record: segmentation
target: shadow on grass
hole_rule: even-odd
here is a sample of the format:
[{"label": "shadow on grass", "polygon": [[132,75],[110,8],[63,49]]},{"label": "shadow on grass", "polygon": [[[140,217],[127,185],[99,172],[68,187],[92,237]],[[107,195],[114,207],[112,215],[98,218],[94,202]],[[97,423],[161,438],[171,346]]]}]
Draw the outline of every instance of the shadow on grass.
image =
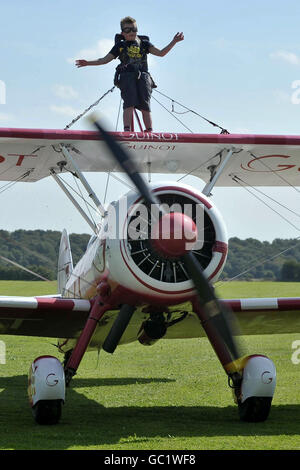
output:
[{"label": "shadow on grass", "polygon": [[154,438],[180,437],[185,438],[207,436],[279,436],[283,434],[292,436],[299,434],[300,405],[285,405],[273,406],[268,420],[263,423],[244,423],[239,420],[237,407],[233,405],[225,407],[209,406],[184,406],[184,396],[181,406],[151,406],[147,407],[131,406],[116,406],[116,402],[106,407],[76,391],[79,388],[99,387],[99,401],[101,401],[101,386],[116,386],[132,384],[146,384],[156,382],[172,382],[168,379],[158,378],[151,379],[139,378],[76,379],[76,385],[67,389],[66,403],[63,408],[62,418],[59,425],[51,426],[39,426],[33,420],[29,406],[26,402],[27,376],[16,377],[0,378],[0,417],[2,426],[0,428],[0,448],[25,449],[67,449],[71,447],[90,447],[103,445],[112,448],[121,441],[124,445],[131,443],[145,442]]}]

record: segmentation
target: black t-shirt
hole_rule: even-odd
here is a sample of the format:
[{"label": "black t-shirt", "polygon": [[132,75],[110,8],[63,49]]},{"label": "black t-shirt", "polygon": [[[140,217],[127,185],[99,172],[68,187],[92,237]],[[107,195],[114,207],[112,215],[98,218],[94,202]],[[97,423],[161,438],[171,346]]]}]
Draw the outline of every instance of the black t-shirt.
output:
[{"label": "black t-shirt", "polygon": [[120,41],[116,43],[110,52],[115,58],[119,58],[121,62],[120,67],[120,71],[136,71],[137,69],[144,72],[148,72],[147,55],[149,52],[149,48],[154,45],[150,41],[144,40],[139,39],[134,41]]}]

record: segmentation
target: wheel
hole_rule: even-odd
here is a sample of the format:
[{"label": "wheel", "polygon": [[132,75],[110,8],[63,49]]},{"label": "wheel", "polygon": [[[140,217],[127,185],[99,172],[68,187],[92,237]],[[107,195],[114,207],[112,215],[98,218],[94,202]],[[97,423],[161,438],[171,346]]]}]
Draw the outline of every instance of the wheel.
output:
[{"label": "wheel", "polygon": [[248,397],[243,403],[239,401],[238,405],[240,420],[248,422],[261,422],[265,421],[268,417],[271,407],[272,397]]},{"label": "wheel", "polygon": [[40,400],[32,409],[33,416],[36,422],[41,425],[48,425],[57,424],[60,420],[62,408],[62,400]]}]

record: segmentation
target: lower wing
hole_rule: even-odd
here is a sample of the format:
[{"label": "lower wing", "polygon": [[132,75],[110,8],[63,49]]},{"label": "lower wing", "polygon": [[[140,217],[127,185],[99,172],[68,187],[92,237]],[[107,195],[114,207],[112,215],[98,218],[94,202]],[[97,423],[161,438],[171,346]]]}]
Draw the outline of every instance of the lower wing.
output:
[{"label": "lower wing", "polygon": [[245,299],[233,299],[225,301],[228,306],[237,316],[242,334],[249,335],[256,334],[258,335],[263,334],[300,333],[300,298],[249,298]]},{"label": "lower wing", "polygon": [[89,313],[92,304],[88,300],[78,299],[65,299],[57,297],[26,297],[0,296],[0,334],[11,335],[48,337],[64,337],[69,338],[76,337],[83,328]]},{"label": "lower wing", "polygon": [[[64,338],[77,338],[86,323],[92,304],[89,300],[79,299],[69,299],[57,297],[26,297],[0,296],[0,335],[13,335]],[[241,335],[264,334],[300,333],[300,297],[298,298],[261,298],[221,300],[235,313],[239,322]],[[182,321],[169,321],[165,338],[191,338],[205,335],[196,316],[191,310],[188,302],[175,309]],[[129,326],[128,330],[132,327],[134,331],[128,331],[128,336],[125,334],[124,340],[129,342],[136,339],[136,334],[143,316],[138,308]],[[103,335],[107,334],[117,311],[110,315],[103,330]],[[185,311],[185,315],[181,314]]]}]

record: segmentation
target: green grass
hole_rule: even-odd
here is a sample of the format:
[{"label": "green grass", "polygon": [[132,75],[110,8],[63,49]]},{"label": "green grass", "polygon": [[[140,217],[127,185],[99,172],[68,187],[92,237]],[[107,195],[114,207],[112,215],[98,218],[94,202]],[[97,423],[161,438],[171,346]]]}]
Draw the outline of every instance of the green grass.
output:
[{"label": "green grass", "polygon": [[[243,282],[239,281],[225,282],[220,281],[216,286],[216,291],[218,296],[226,298],[265,297],[279,297],[300,296],[300,283],[278,282],[260,282],[256,281],[250,282]],[[0,295],[12,295],[29,296],[53,294],[57,292],[57,285],[56,281],[44,282],[46,281],[36,281],[32,282],[24,281],[0,281]]]},{"label": "green grass", "polygon": [[18,296],[29,296],[42,295],[57,294],[57,281],[35,281],[31,282],[27,281],[0,281],[0,295],[5,296],[5,295]]},{"label": "green grass", "polygon": [[236,298],[259,297],[300,297],[300,283],[292,282],[261,282],[257,281],[247,282],[239,281],[225,282],[219,281],[216,286],[216,291],[218,296],[226,298]]},{"label": "green grass", "polygon": [[[274,360],[277,368],[278,382],[269,419],[263,423],[244,423],[239,421],[237,408],[233,403],[225,374],[207,340],[163,340],[150,347],[132,344],[118,348],[114,354],[91,352],[85,356],[67,394],[60,425],[54,426],[39,426],[33,422],[26,395],[27,372],[33,359],[42,354],[57,354],[52,344],[53,340],[7,336],[1,338],[6,344],[6,365],[0,365],[0,417],[2,424],[0,428],[0,449],[81,449],[138,450],[251,449],[300,449],[299,427],[300,407],[299,375],[300,366],[291,362],[292,342],[300,338],[300,334],[288,335],[272,335],[245,337],[249,352],[266,354]],[[277,283],[237,283],[221,286],[219,294],[230,298],[254,296],[290,295],[297,296],[298,284],[281,285]],[[27,283],[27,295],[50,293],[45,291],[47,283]],[[25,286],[19,285],[12,293],[9,286],[0,284],[1,295],[17,295]],[[54,282],[52,293],[56,291]],[[289,293],[283,295],[281,289]]]}]

